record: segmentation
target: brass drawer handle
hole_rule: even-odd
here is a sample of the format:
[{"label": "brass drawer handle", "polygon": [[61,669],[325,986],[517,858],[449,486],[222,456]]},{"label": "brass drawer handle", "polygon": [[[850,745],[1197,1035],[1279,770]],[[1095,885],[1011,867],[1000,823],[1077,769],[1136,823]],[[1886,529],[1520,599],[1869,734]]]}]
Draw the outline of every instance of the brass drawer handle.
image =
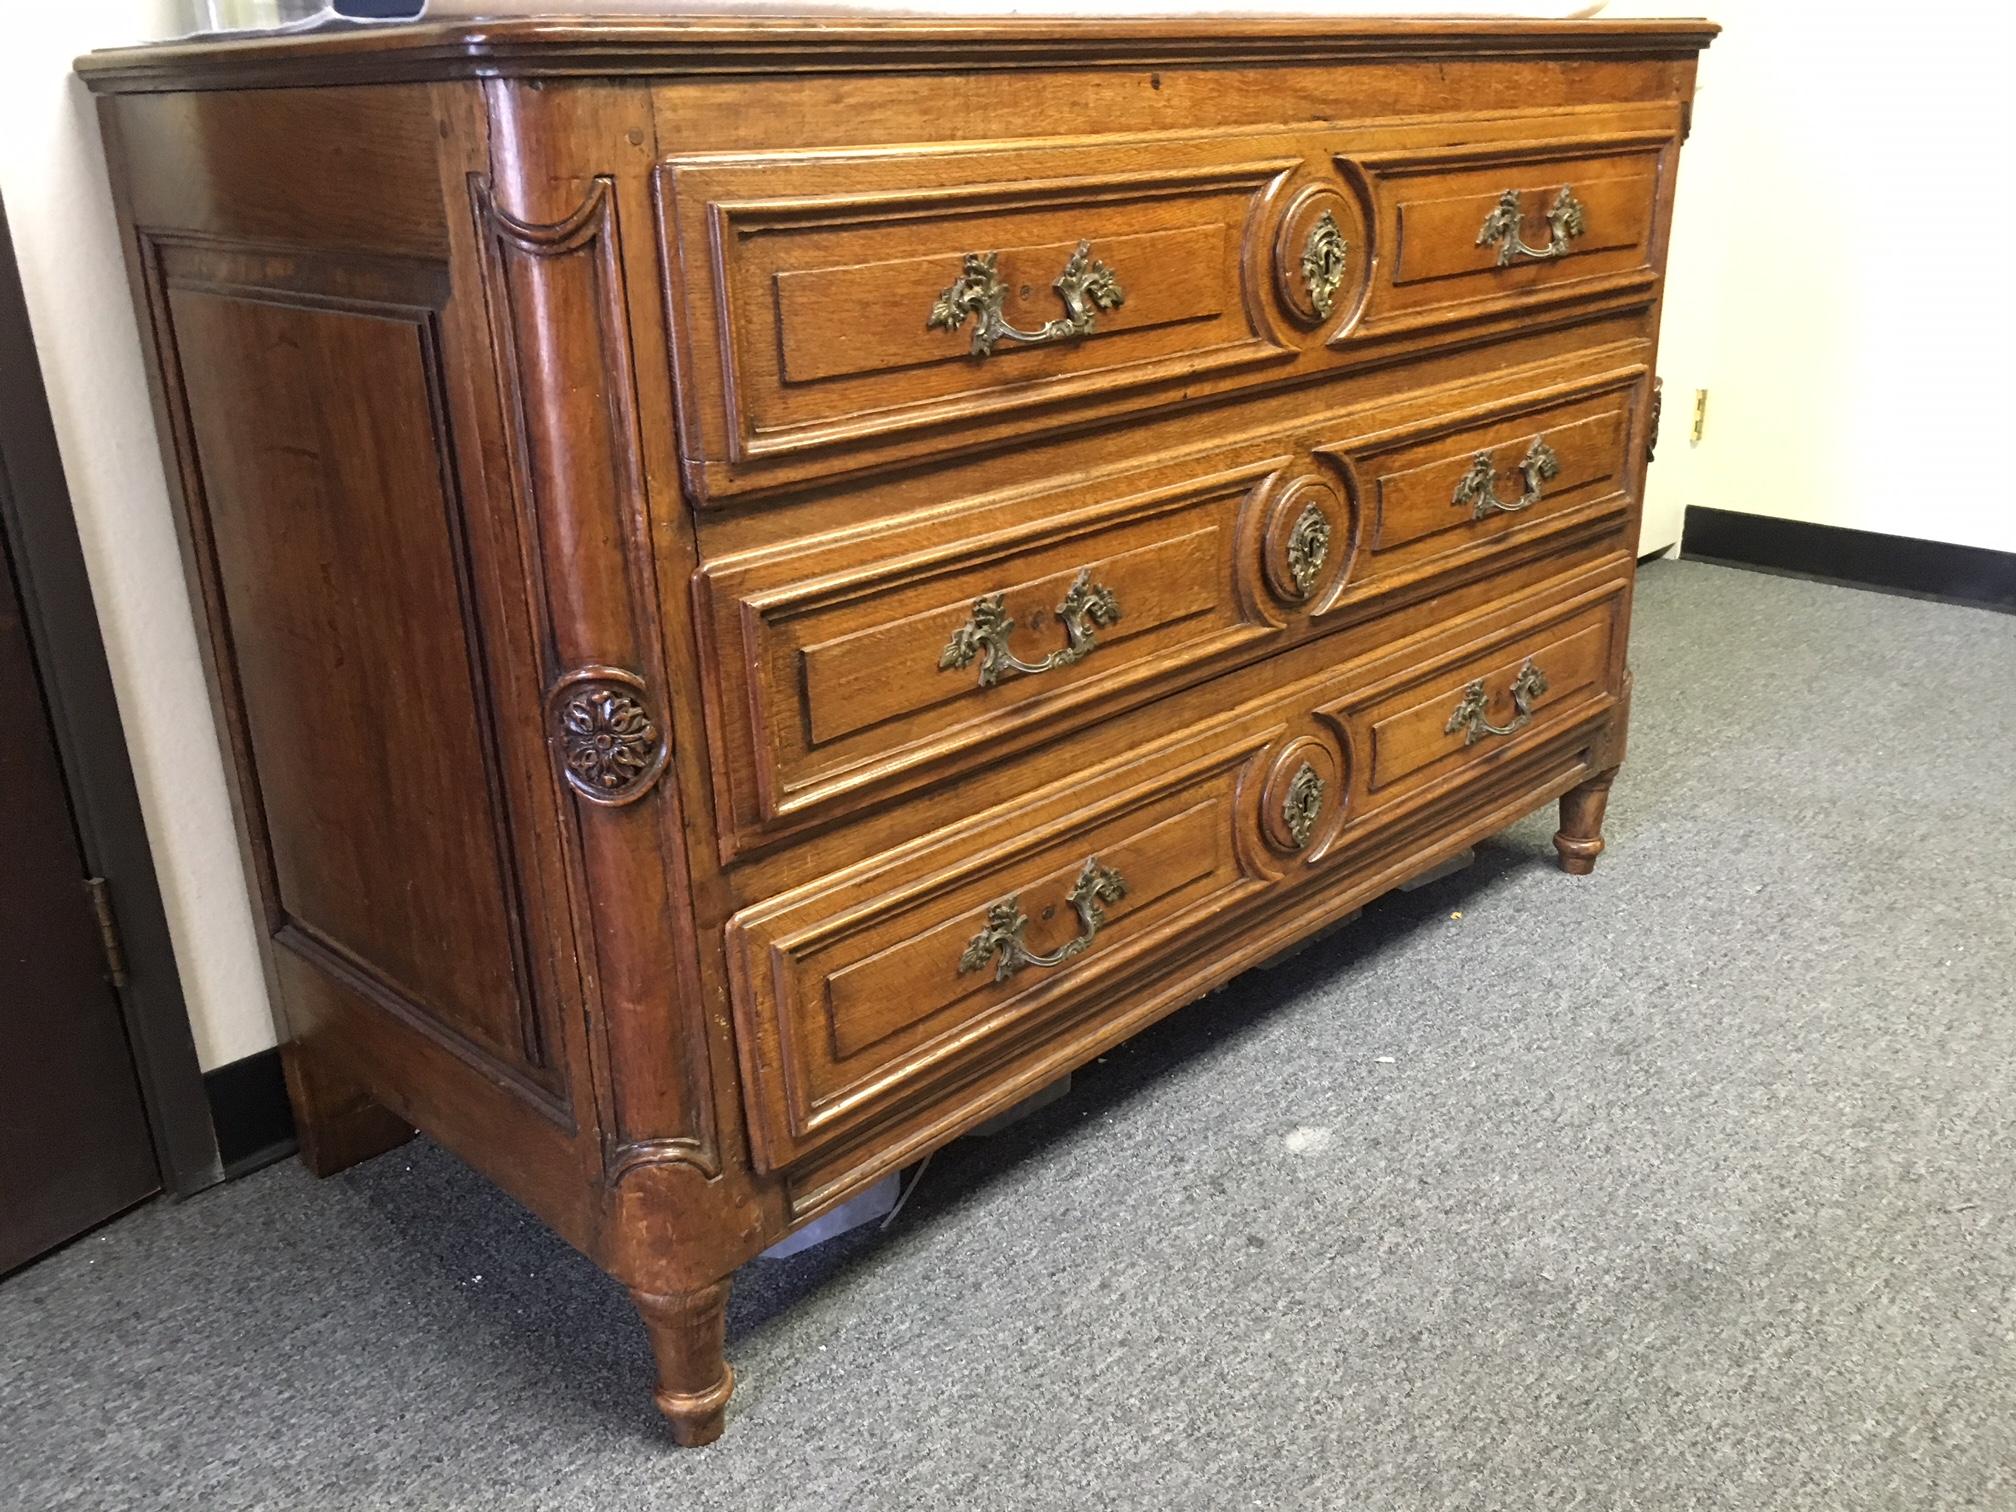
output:
[{"label": "brass drawer handle", "polygon": [[1535,247],[1526,243],[1522,236],[1523,214],[1518,190],[1507,188],[1483,223],[1476,239],[1476,246],[1497,245],[1497,266],[1504,267],[1521,258],[1536,260],[1558,258],[1570,250],[1572,241],[1584,233],[1586,220],[1584,208],[1570,188],[1563,186],[1546,214],[1549,230],[1549,241],[1545,246]]},{"label": "brass drawer handle", "polygon": [[1126,897],[1127,885],[1122,875],[1093,858],[1087,858],[1067,899],[1079,917],[1080,933],[1050,954],[1034,954],[1024,945],[1023,935],[1029,921],[1020,906],[1018,894],[990,905],[986,926],[970,940],[959,962],[960,974],[982,969],[996,956],[994,980],[1004,981],[1026,966],[1055,968],[1088,950],[1105,921],[1104,906]]},{"label": "brass drawer handle", "polygon": [[940,294],[927,319],[927,329],[959,330],[971,315],[975,320],[970,349],[973,356],[986,357],[1002,339],[1030,345],[1047,344],[1091,334],[1099,310],[1110,310],[1124,303],[1125,294],[1110,267],[1091,257],[1089,240],[1081,241],[1052,286],[1064,302],[1067,314],[1029,332],[1009,324],[1001,314],[1008,291],[997,275],[998,252],[965,254],[962,276]]},{"label": "brass drawer handle", "polygon": [[1080,570],[1056,612],[1065,629],[1067,644],[1036,663],[1022,661],[1007,645],[1015,626],[1004,610],[1005,595],[999,593],[976,599],[970,619],[953,632],[939,659],[939,670],[964,668],[979,658],[979,687],[992,687],[1010,673],[1033,675],[1075,664],[1097,648],[1096,628],[1111,626],[1121,618],[1121,608],[1113,591],[1092,581],[1090,567]]},{"label": "brass drawer handle", "polygon": [[1485,735],[1510,736],[1526,726],[1532,718],[1534,701],[1547,692],[1548,684],[1544,674],[1530,658],[1520,669],[1510,689],[1516,715],[1506,726],[1491,725],[1486,717],[1488,699],[1483,678],[1478,679],[1467,685],[1461,700],[1445,725],[1445,734],[1465,733],[1465,746],[1473,744]]},{"label": "brass drawer handle", "polygon": [[1527,509],[1540,501],[1544,484],[1559,473],[1558,456],[1544,440],[1536,437],[1518,468],[1524,484],[1522,496],[1511,503],[1496,498],[1497,467],[1490,451],[1477,452],[1469,469],[1456,486],[1451,501],[1453,506],[1472,508],[1472,519],[1479,520],[1494,512],[1514,513]]}]

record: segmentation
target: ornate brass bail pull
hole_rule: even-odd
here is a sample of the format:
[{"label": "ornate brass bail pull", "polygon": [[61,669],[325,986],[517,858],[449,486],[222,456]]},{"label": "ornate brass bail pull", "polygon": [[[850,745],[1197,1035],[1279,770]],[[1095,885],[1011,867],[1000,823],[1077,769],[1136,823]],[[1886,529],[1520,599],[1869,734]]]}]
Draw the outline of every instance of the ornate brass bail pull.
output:
[{"label": "ornate brass bail pull", "polygon": [[955,630],[940,656],[939,670],[962,669],[979,658],[979,687],[992,687],[1010,673],[1033,675],[1077,663],[1097,648],[1096,627],[1109,627],[1121,618],[1121,607],[1111,589],[1093,582],[1090,567],[1080,570],[1056,612],[1065,630],[1067,644],[1036,663],[1022,661],[1007,645],[1016,625],[1005,612],[1005,594],[998,593],[976,599],[971,618]]},{"label": "ornate brass bail pull", "polygon": [[1122,875],[1092,857],[1085,862],[1067,899],[1080,921],[1080,933],[1051,954],[1029,952],[1023,938],[1029,920],[1020,908],[1019,895],[1010,896],[989,907],[986,926],[969,941],[957,968],[963,974],[982,969],[995,959],[995,981],[1004,981],[1025,967],[1054,968],[1088,950],[1105,922],[1104,906],[1124,899],[1128,887]]},{"label": "ornate brass bail pull", "polygon": [[1497,467],[1490,450],[1476,453],[1470,468],[1452,491],[1452,506],[1472,508],[1472,519],[1480,520],[1494,512],[1514,513],[1527,509],[1540,501],[1544,484],[1559,473],[1558,456],[1543,439],[1536,438],[1517,467],[1524,485],[1521,497],[1509,503],[1496,497]]},{"label": "ornate brass bail pull", "polygon": [[1067,313],[1030,332],[1011,325],[1001,314],[1009,291],[997,276],[998,252],[965,254],[962,276],[940,294],[927,319],[927,329],[959,330],[970,317],[975,320],[970,349],[974,356],[987,357],[1001,339],[1031,345],[1052,343],[1092,333],[1098,311],[1115,309],[1124,303],[1125,294],[1111,268],[1091,256],[1089,240],[1081,241],[1052,286],[1064,303]]},{"label": "ornate brass bail pull", "polygon": [[1523,240],[1523,214],[1518,190],[1507,188],[1483,223],[1476,239],[1477,246],[1497,245],[1497,266],[1504,267],[1519,259],[1543,260],[1562,256],[1570,250],[1572,242],[1584,233],[1586,220],[1584,208],[1570,188],[1563,186],[1545,215],[1550,229],[1547,245],[1536,247]]},{"label": "ornate brass bail pull", "polygon": [[1486,717],[1489,700],[1483,679],[1478,679],[1467,685],[1461,700],[1445,725],[1445,734],[1465,733],[1465,746],[1473,744],[1485,735],[1508,736],[1517,732],[1531,721],[1535,701],[1546,693],[1549,684],[1543,673],[1530,658],[1522,666],[1510,689],[1516,716],[1503,727],[1491,724]]}]

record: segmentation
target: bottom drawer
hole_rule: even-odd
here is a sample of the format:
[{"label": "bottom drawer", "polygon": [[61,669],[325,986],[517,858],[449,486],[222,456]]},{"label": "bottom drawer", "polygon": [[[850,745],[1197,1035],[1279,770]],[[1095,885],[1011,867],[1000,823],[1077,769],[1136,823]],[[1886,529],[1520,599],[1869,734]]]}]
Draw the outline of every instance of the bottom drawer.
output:
[{"label": "bottom drawer", "polygon": [[785,1169],[939,1100],[977,1097],[1071,1026],[1127,1012],[1133,987],[1199,957],[1276,897],[1350,867],[1399,826],[1460,823],[1467,794],[1494,794],[1493,770],[1550,753],[1612,706],[1627,580],[1613,577],[1563,600],[1506,606],[1400,650],[1383,651],[1269,687],[1265,664],[1237,684],[1252,696],[1205,722],[1166,711],[1163,740],[1144,739],[1081,777],[735,914],[726,934],[752,1144],[765,1169]]}]

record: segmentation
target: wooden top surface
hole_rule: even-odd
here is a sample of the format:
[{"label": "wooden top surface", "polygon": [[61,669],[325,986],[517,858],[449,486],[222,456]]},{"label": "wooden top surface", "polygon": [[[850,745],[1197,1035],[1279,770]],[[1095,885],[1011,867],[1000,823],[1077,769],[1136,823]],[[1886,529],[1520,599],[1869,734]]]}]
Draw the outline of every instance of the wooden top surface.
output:
[{"label": "wooden top surface", "polygon": [[1518,57],[1669,56],[1692,54],[1708,44],[1719,28],[1704,20],[1526,20],[1296,15],[1183,16],[1110,18],[712,15],[509,20],[373,27],[310,35],[206,40],[93,52],[75,66],[95,92],[123,92],[258,87],[463,77],[879,71],[921,67],[1111,66],[1434,56]]}]

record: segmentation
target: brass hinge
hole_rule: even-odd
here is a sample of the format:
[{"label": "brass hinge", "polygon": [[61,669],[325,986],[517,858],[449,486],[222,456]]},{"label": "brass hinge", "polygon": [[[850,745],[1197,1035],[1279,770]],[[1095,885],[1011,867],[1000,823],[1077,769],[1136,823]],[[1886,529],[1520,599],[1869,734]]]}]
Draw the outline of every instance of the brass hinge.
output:
[{"label": "brass hinge", "polygon": [[1708,401],[1708,390],[1704,388],[1695,389],[1690,438],[1692,444],[1699,444],[1703,438]]},{"label": "brass hinge", "polygon": [[97,928],[109,981],[115,987],[124,987],[128,980],[123,946],[107,883],[103,877],[89,877],[84,880]]}]

